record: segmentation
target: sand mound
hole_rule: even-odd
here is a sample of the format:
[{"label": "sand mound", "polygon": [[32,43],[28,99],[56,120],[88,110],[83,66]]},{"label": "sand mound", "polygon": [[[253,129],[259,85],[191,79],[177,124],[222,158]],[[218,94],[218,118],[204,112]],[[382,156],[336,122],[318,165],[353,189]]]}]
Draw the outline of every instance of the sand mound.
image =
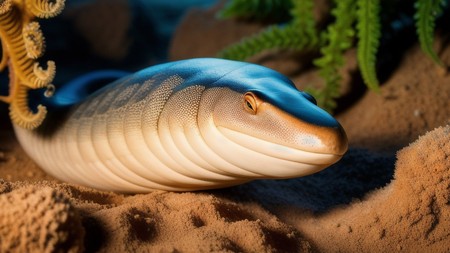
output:
[{"label": "sand mound", "polygon": [[5,193],[0,196],[0,203],[6,211],[0,214],[0,224],[2,224],[0,244],[3,251],[79,252],[83,248],[88,252],[232,252],[312,252],[311,247],[294,228],[285,224],[256,204],[240,204],[206,193],[187,193],[155,192],[148,194],[129,196],[99,191],[72,185],[47,182],[36,183],[31,186],[25,182],[12,183],[2,182],[0,190]]},{"label": "sand mound", "polygon": [[0,197],[0,205],[3,209],[0,213],[0,251],[3,252],[67,252],[78,252],[83,248],[82,243],[84,234],[81,225],[81,220],[77,213],[63,194],[49,187],[39,188],[31,186],[23,188],[10,192],[11,188],[11,184],[3,181],[0,184],[0,191],[4,193]]},{"label": "sand mound", "polygon": [[94,223],[96,234],[100,231],[100,235],[105,238],[102,245],[96,245],[100,250],[108,252],[133,252],[146,250],[152,252],[246,252],[254,251],[261,252],[274,251],[305,252],[309,251],[309,245],[306,241],[302,240],[297,232],[257,206],[252,208],[219,199],[208,194],[154,192],[150,194],[127,197],[122,204],[116,207],[108,208],[89,214],[87,220]]},{"label": "sand mound", "polygon": [[450,126],[438,128],[422,137],[412,144],[399,152],[396,166],[395,179],[386,187],[375,192],[362,201],[357,201],[349,206],[336,209],[321,215],[300,216],[294,212],[286,210],[282,216],[291,221],[321,252],[389,252],[401,250],[405,252],[450,252],[450,246],[450,138]]}]

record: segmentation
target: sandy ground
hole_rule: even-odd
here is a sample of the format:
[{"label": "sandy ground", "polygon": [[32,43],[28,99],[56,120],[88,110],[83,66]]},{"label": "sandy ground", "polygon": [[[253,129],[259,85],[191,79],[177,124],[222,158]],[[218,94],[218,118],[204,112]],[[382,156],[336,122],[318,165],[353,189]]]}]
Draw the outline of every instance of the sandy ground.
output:
[{"label": "sandy ground", "polygon": [[[27,157],[17,143],[4,115],[0,139],[0,252],[215,252],[450,252],[450,75],[446,74],[425,57],[417,45],[412,45],[405,53],[396,67],[383,83],[380,94],[364,91],[356,97],[349,96],[350,102],[341,102],[346,105],[337,116],[347,132],[350,142],[350,150],[339,163],[315,175],[296,179],[275,181],[263,180],[225,189],[189,193],[179,193],[156,191],[148,194],[128,195],[100,191],[60,182],[45,174]],[[193,10],[182,23],[172,43],[171,58],[177,59],[201,56],[212,56],[224,45],[260,28],[231,21],[213,21],[213,12]],[[292,77],[300,88],[306,83],[321,83],[315,72],[301,67],[303,62],[297,58],[282,58],[262,62]],[[348,63],[343,70],[347,86],[354,85],[353,72],[355,68],[354,52],[347,54]],[[436,43],[440,57],[450,66],[450,48],[443,38]],[[206,38],[219,43],[204,43]]]}]

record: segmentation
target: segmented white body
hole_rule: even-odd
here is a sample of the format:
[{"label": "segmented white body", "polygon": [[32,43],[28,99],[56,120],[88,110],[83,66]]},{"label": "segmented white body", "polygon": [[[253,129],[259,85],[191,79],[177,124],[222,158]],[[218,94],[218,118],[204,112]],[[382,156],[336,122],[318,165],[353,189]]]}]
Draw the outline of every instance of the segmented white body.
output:
[{"label": "segmented white body", "polygon": [[[70,111],[67,117],[59,122],[51,119],[38,131],[31,131],[15,126],[16,135],[26,152],[48,173],[64,181],[81,184],[100,189],[127,192],[147,192],[154,189],[179,191],[215,188],[238,184],[259,178],[285,178],[306,175],[320,170],[338,160],[342,154],[342,147],[339,154],[309,152],[256,138],[225,127],[216,126],[215,118],[226,122],[226,116],[213,114],[218,101],[223,100],[221,105],[231,117],[243,110],[243,95],[226,87],[209,87],[201,84],[183,85],[185,80],[179,75],[157,75],[149,78],[136,78],[110,85],[96,93]],[[304,133],[297,134],[290,130],[289,125],[273,121],[259,128],[270,130],[276,128],[289,137],[310,143],[323,143],[314,134]],[[52,131],[46,131],[51,123]],[[343,138],[330,141],[336,143]],[[246,124],[239,127],[247,128]]]}]

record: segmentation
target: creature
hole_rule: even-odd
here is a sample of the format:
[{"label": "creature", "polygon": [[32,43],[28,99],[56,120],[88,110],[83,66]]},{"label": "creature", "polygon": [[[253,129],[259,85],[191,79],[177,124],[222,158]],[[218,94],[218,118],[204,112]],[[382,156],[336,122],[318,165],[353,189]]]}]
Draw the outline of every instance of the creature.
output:
[{"label": "creature", "polygon": [[[186,191],[225,187],[259,179],[278,179],[304,176],[321,170],[338,161],[347,150],[347,137],[341,125],[330,115],[315,105],[314,97],[297,90],[289,79],[276,71],[255,64],[210,58],[200,58],[167,63],[151,67],[120,79],[94,92],[79,103],[75,103],[82,97],[76,89],[61,89],[49,102],[41,102],[51,109],[42,125],[33,131],[14,125],[18,139],[25,151],[48,173],[62,180],[105,190],[124,192],[147,192],[155,189],[175,191]],[[88,90],[88,85],[78,90]]]}]

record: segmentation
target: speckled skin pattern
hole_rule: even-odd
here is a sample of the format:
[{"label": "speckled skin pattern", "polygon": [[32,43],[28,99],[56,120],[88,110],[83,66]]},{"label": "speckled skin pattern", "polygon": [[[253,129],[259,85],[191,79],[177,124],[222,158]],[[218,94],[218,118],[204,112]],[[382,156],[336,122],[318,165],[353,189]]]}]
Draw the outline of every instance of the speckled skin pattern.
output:
[{"label": "speckled skin pattern", "polygon": [[[124,192],[147,192],[155,189],[178,191],[184,191],[226,187],[261,178],[287,178],[303,176],[316,172],[338,161],[347,150],[347,139],[344,131],[338,122],[327,113],[315,105],[314,99],[309,95],[296,89],[291,81],[276,71],[254,64],[216,59],[207,58],[180,61],[154,66],[118,80],[99,90],[64,112],[64,116],[58,111],[49,116],[39,130],[31,131],[15,126],[15,130],[22,147],[45,171],[62,180],[105,190]],[[70,94],[56,94],[55,101],[65,96]]]}]

